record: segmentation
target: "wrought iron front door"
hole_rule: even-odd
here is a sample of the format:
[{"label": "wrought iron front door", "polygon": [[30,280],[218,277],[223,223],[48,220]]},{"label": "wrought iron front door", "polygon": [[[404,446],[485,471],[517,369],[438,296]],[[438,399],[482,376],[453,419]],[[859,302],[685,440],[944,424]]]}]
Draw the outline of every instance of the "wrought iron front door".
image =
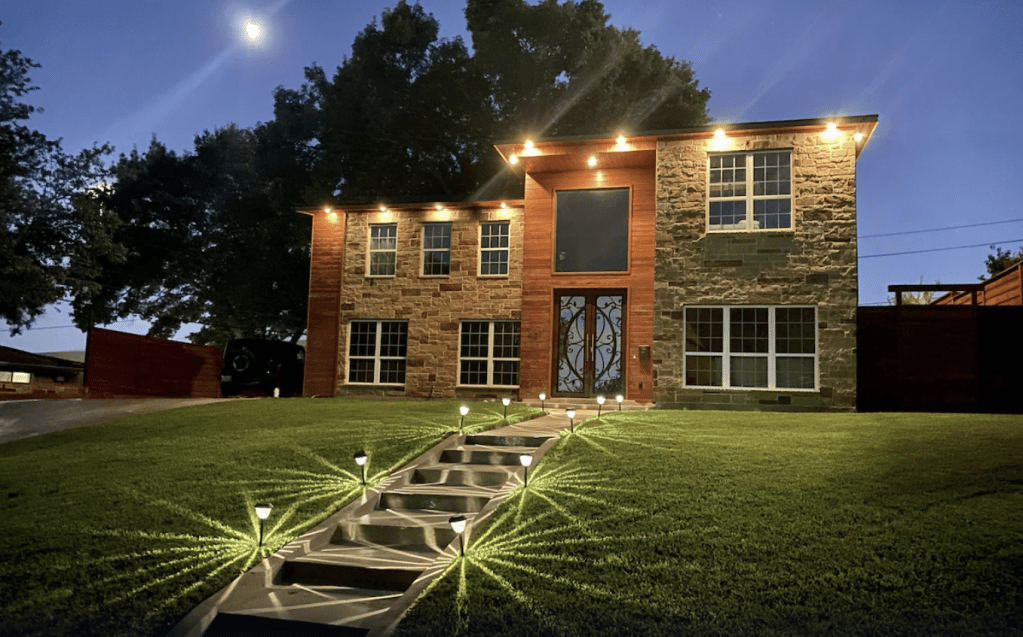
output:
[{"label": "wrought iron front door", "polygon": [[626,294],[621,290],[575,290],[559,292],[556,296],[558,315],[556,328],[557,342],[555,365],[556,386],[553,393],[557,395],[587,397],[595,395],[615,395],[623,392],[624,384],[623,379],[624,325]]}]

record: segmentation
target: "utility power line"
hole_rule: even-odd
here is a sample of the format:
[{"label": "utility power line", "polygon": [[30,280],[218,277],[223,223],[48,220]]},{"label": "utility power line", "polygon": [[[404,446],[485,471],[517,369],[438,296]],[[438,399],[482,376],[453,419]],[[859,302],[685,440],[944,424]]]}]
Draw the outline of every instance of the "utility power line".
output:
[{"label": "utility power line", "polygon": [[1000,221],[964,225],[929,229],[906,231],[890,233],[867,235],[861,235],[859,239],[897,236],[933,232],[971,228],[1009,223],[1019,222],[1023,221],[1023,218]]},{"label": "utility power line", "polygon": [[865,255],[861,255],[857,258],[861,259],[894,256],[934,252],[948,251],[953,250],[981,247],[993,247],[997,245],[1023,243],[1023,238],[1013,240],[997,242],[989,242],[977,244],[955,246],[909,251]]}]

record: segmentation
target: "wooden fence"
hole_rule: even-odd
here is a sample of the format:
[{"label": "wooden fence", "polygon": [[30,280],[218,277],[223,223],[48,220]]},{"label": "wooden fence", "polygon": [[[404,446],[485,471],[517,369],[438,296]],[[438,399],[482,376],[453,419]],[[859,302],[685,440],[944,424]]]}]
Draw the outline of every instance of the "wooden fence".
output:
[{"label": "wooden fence", "polygon": [[220,397],[220,377],[222,354],[221,348],[176,342],[96,328],[92,328],[88,336],[85,375],[85,383],[89,398],[125,396],[191,397],[214,398]]},{"label": "wooden fence", "polygon": [[860,307],[857,314],[858,350],[858,411],[928,411],[996,413],[1023,413],[1023,329],[1023,307],[932,305],[928,306]]}]

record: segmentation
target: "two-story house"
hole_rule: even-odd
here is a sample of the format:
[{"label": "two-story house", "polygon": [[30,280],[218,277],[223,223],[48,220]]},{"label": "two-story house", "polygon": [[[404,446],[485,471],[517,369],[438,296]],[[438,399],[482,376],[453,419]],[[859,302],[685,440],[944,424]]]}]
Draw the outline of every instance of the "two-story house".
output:
[{"label": "two-story house", "polygon": [[312,210],[313,228],[305,395],[389,393],[413,397],[546,396],[625,398],[669,407],[798,410],[851,410],[856,405],[856,307],[857,303],[856,162],[878,122],[871,116],[717,125],[616,137],[561,138],[497,144],[496,149],[525,180],[522,200],[358,206]]}]

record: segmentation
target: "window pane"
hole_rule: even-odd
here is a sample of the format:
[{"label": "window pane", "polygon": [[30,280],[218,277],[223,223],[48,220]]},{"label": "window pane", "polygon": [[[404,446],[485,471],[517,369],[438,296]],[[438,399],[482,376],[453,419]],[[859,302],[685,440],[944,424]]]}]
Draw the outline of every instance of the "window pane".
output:
[{"label": "window pane", "polygon": [[396,249],[396,226],[371,226],[371,231],[370,250],[392,250]]},{"label": "window pane", "polygon": [[816,352],[815,322],[815,313],[813,308],[776,308],[776,353],[781,354],[812,354]]},{"label": "window pane", "polygon": [[471,360],[468,361],[464,360],[461,363],[460,378],[459,382],[463,385],[487,385],[487,361]]},{"label": "window pane", "polygon": [[450,270],[450,253],[446,251],[433,251],[424,253],[424,275],[448,275]]},{"label": "window pane", "polygon": [[405,357],[407,346],[407,323],[403,322],[381,322],[381,356],[388,357]]},{"label": "window pane", "polygon": [[721,308],[686,308],[686,352],[722,352],[723,342],[723,312]]},{"label": "window pane", "polygon": [[767,353],[769,348],[768,308],[732,308],[730,312],[730,352],[735,353]]},{"label": "window pane", "polygon": [[778,388],[813,389],[815,385],[815,366],[813,357],[778,357],[776,363],[776,384]]},{"label": "window pane", "polygon": [[349,359],[349,382],[354,383],[374,383],[374,373],[375,361],[372,359]]},{"label": "window pane", "polygon": [[487,358],[489,338],[489,325],[487,322],[473,321],[463,321],[461,325],[462,330],[461,337],[461,349],[460,354],[463,357],[478,358]]},{"label": "window pane", "polygon": [[495,322],[494,327],[494,347],[493,358],[519,358],[520,346],[520,324],[517,322]]},{"label": "window pane", "polygon": [[427,250],[448,250],[450,247],[451,231],[451,227],[450,223],[442,223],[440,224],[424,224],[424,248]]},{"label": "window pane", "polygon": [[583,272],[626,271],[628,267],[628,248],[630,192],[627,188],[613,189],[575,190],[557,191],[556,196],[556,248],[555,270],[559,272]]},{"label": "window pane", "polygon": [[377,276],[393,276],[395,273],[395,252],[375,252],[370,254],[370,275]]},{"label": "window pane", "polygon": [[735,387],[757,387],[764,388],[768,387],[768,357],[743,357],[731,356],[730,361],[730,386]]},{"label": "window pane", "polygon": [[738,229],[744,229],[746,218],[746,201],[712,201],[710,204],[710,216],[709,223],[711,227],[718,226],[729,226]]},{"label": "window pane", "polygon": [[788,228],[792,227],[791,220],[791,201],[788,199],[772,199],[768,200],[754,200],[754,229],[765,229]]},{"label": "window pane", "polygon": [[402,359],[400,360],[390,359],[380,361],[381,369],[379,382],[382,384],[405,384],[405,379],[406,360]]},{"label": "window pane", "polygon": [[519,385],[518,375],[519,369],[519,361],[494,361],[494,385]]},{"label": "window pane", "polygon": [[686,356],[686,385],[697,386],[722,386],[722,358],[718,356]]},{"label": "window pane", "polygon": [[349,356],[355,356],[362,357],[375,355],[376,343],[376,322],[353,321],[350,325],[350,345]]}]

